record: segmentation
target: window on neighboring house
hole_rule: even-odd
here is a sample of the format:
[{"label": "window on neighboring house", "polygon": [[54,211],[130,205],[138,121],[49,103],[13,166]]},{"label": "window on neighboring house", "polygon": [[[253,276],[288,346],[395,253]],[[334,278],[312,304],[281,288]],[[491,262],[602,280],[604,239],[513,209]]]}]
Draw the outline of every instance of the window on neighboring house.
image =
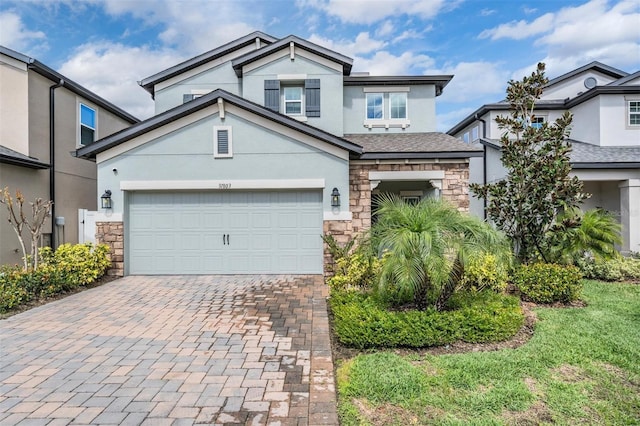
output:
[{"label": "window on neighboring house", "polygon": [[463,136],[463,140],[465,143],[469,143],[470,141],[469,136],[470,138],[470,134],[469,132],[465,132]]},{"label": "window on neighboring house", "polygon": [[540,129],[545,121],[545,117],[541,116],[533,116],[531,120],[531,127],[538,129]]},{"label": "window on neighboring house", "polygon": [[383,93],[366,93],[366,115],[367,119],[383,119]]},{"label": "window on neighboring house", "polygon": [[471,140],[473,141],[477,141],[479,138],[479,131],[477,126],[473,128],[471,132]]},{"label": "window on neighboring house", "polygon": [[79,109],[80,107],[80,135],[79,139],[80,145],[85,146],[90,144],[94,142],[96,138],[96,110],[81,103]]},{"label": "window on neighboring house", "polygon": [[232,147],[232,130],[231,126],[214,126],[214,158],[228,158],[233,156]]},{"label": "window on neighboring house", "polygon": [[629,126],[640,126],[640,100],[634,100],[632,101],[628,101],[628,122]]},{"label": "window on neighboring house", "polygon": [[285,86],[283,91],[284,93],[284,113],[287,115],[302,115],[303,107],[303,88],[300,86],[295,86],[289,87]]},{"label": "window on neighboring house", "polygon": [[389,93],[390,113],[390,119],[407,119],[407,93]]}]

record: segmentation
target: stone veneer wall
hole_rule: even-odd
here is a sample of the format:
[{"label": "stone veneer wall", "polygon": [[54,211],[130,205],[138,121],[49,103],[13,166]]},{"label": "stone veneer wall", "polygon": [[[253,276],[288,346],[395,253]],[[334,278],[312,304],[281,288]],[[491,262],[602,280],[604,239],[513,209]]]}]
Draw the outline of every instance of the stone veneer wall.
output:
[{"label": "stone veneer wall", "polygon": [[120,277],[124,276],[124,226],[122,222],[96,222],[96,243],[101,244],[107,244],[111,249],[110,253],[112,264],[111,268],[107,271],[107,275],[116,276]]},{"label": "stone veneer wall", "polygon": [[[371,183],[369,179],[369,171],[444,171],[444,177],[442,181],[441,198],[449,201],[461,211],[468,212],[469,208],[468,188],[469,176],[469,169],[468,162],[464,161],[444,163],[443,162],[405,163],[396,164],[352,161],[349,167],[349,207],[352,214],[352,221],[325,221],[323,228],[324,234],[331,233],[339,243],[343,244],[371,227]],[[325,244],[324,254],[325,270],[325,275],[330,275],[333,266],[331,257]]]}]

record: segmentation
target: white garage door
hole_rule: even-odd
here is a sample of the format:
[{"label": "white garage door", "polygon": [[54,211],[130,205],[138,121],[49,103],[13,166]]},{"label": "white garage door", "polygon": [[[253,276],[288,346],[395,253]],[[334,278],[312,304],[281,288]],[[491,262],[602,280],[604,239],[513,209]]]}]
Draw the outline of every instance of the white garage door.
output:
[{"label": "white garage door", "polygon": [[240,274],[273,273],[322,274],[322,191],[244,192],[132,192],[129,197],[128,248],[129,274]]}]

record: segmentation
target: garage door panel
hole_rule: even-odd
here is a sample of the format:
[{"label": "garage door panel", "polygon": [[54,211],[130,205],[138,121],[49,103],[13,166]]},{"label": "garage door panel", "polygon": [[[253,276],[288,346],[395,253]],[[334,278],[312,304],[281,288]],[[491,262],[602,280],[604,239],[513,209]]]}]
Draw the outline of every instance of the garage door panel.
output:
[{"label": "garage door panel", "polygon": [[279,273],[322,273],[322,246],[320,236],[322,232],[322,191],[247,191],[242,192],[198,192],[156,193],[134,192],[128,197],[129,203],[128,249],[129,273],[136,274]]}]

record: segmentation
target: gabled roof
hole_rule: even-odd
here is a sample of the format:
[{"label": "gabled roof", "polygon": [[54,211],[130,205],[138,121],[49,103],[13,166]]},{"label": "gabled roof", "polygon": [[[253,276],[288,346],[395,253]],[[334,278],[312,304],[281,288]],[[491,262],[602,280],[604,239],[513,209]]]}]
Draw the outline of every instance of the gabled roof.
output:
[{"label": "gabled roof", "polygon": [[27,156],[4,146],[0,145],[0,163],[8,164],[30,168],[35,169],[44,169],[51,168],[49,164],[44,163],[33,157]]},{"label": "gabled roof", "polygon": [[346,134],[344,138],[363,147],[363,153],[356,159],[392,159],[415,158],[465,158],[482,156],[482,148],[467,144],[456,138],[440,132],[419,133],[369,134]]},{"label": "gabled roof", "polygon": [[352,68],[353,60],[348,57],[300,38],[294,35],[290,35],[256,51],[246,54],[232,61],[232,65],[238,77],[242,77],[242,70],[243,66],[269,55],[277,51],[285,48],[289,48],[291,42],[297,48],[301,48],[308,51],[342,65],[343,71],[343,75],[349,75]]},{"label": "gabled roof", "polygon": [[195,112],[217,103],[219,98],[229,103],[272,121],[353,153],[359,154],[363,151],[361,147],[344,139],[284,115],[272,111],[257,104],[220,89],[212,92],[194,100],[178,106],[97,141],[76,151],[76,156],[81,158],[92,159],[99,153],[106,151],[114,147]]},{"label": "gabled roof", "polygon": [[277,41],[277,38],[259,31],[256,31],[209,51],[146,78],[139,82],[139,85],[147,91],[153,96],[155,85],[161,82],[192,69],[232,52],[238,49],[254,43],[258,39],[267,44]]},{"label": "gabled roof", "polygon": [[599,72],[617,79],[624,77],[628,75],[628,73],[597,61],[592,62],[555,78],[550,80],[545,87],[549,87],[556,84],[571,78],[584,72],[590,70]]},{"label": "gabled roof", "polygon": [[452,75],[436,75],[432,76],[346,76],[343,78],[344,86],[395,86],[418,85],[436,85],[436,96],[441,95],[444,87],[451,81],[454,76]]},{"label": "gabled roof", "polygon": [[35,59],[0,45],[0,53],[9,57],[27,64],[27,67],[55,83],[61,83],[63,87],[84,98],[130,123],[136,123],[140,121],[139,119],[85,88]]},{"label": "gabled roof", "polygon": [[607,86],[619,86],[627,84],[627,83],[636,79],[640,78],[640,70],[628,75],[624,77],[614,81],[608,84]]},{"label": "gabled roof", "polygon": [[[636,168],[640,167],[640,146],[601,146],[570,139],[572,149],[569,155],[572,168],[577,169],[609,169]],[[496,139],[481,139],[480,142],[484,145],[497,150],[502,150],[501,141]]]}]

